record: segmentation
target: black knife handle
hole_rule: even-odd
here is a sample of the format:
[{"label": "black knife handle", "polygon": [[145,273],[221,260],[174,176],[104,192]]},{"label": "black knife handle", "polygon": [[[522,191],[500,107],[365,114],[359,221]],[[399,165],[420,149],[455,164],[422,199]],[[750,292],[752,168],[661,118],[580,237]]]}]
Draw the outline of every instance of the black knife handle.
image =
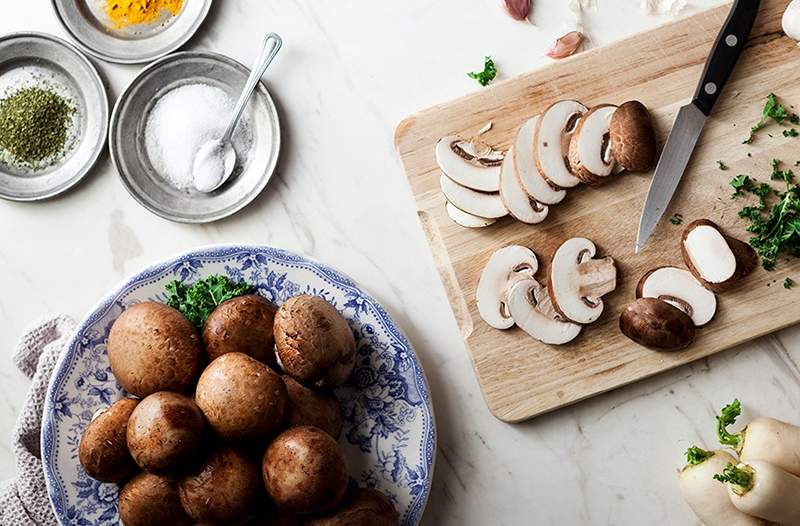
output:
[{"label": "black knife handle", "polygon": [[746,44],[758,13],[760,0],[736,0],[715,42],[694,97],[693,103],[707,116],[710,114],[734,68]]}]

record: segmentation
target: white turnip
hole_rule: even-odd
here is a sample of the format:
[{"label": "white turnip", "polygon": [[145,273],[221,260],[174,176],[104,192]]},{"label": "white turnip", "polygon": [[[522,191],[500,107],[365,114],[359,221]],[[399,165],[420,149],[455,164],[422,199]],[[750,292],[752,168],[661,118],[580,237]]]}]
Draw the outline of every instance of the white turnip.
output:
[{"label": "white turnip", "polygon": [[768,462],[756,460],[736,465],[731,463],[719,474],[714,478],[726,484],[730,500],[737,509],[747,514],[787,526],[800,526],[800,478]]}]

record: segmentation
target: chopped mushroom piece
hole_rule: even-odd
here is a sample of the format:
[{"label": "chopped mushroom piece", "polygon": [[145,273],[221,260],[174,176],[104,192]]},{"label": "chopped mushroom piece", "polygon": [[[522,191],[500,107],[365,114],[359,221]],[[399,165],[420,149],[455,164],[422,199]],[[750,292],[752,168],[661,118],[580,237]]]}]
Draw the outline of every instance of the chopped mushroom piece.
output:
[{"label": "chopped mushroom piece", "polygon": [[472,215],[489,219],[496,219],[508,215],[508,211],[505,207],[500,197],[499,193],[489,193],[476,191],[459,184],[443,174],[440,178],[440,183],[442,191],[446,199],[458,208]]},{"label": "chopped mushroom piece", "polygon": [[695,333],[695,326],[690,317],[681,310],[666,302],[655,298],[640,298],[628,305],[620,316],[619,323],[620,329],[628,338],[648,348],[665,351],[673,351],[682,349],[690,345],[694,339]]},{"label": "chopped mushroom piece", "polygon": [[585,324],[594,322],[602,314],[604,306],[601,297],[615,290],[617,272],[614,260],[610,257],[599,259],[593,259],[596,253],[596,248],[593,242],[584,238],[572,238],[561,245],[554,255],[551,265],[548,287],[554,308],[565,318],[576,323]]},{"label": "chopped mushroom piece", "polygon": [[454,181],[468,188],[485,192],[497,192],[499,188],[500,167],[505,156],[503,152],[495,150],[486,144],[476,139],[467,140],[457,136],[448,136],[443,138],[437,143],[435,152],[437,163],[444,174]]},{"label": "chopped mushroom piece", "polygon": [[583,116],[571,140],[569,150],[569,161],[572,172],[583,182],[590,185],[598,185],[607,181],[608,176],[613,174],[616,164],[611,150],[610,129],[611,118],[618,107],[611,105],[601,105],[593,108]]},{"label": "chopped mushroom piece", "polygon": [[556,188],[573,188],[582,182],[571,171],[566,161],[571,140],[582,117],[588,109],[578,101],[570,100],[564,100],[553,104],[544,111],[536,126],[534,136],[534,154],[538,170],[545,179]]},{"label": "chopped mushroom piece", "polygon": [[[547,205],[557,204],[566,197],[566,190],[554,188],[542,174],[539,169],[534,154],[534,139],[535,131],[539,121],[539,117],[535,117],[525,122],[518,130],[513,150],[508,152],[508,157],[512,158],[515,165],[520,182],[527,193],[538,202]],[[561,159],[561,165],[565,164]]]},{"label": "chopped mushroom piece", "polygon": [[548,206],[541,204],[531,197],[523,188],[517,173],[513,158],[513,152],[509,152],[509,156],[504,161],[501,170],[501,178],[500,196],[503,203],[513,217],[522,222],[530,224],[537,224],[543,222],[547,217],[549,210]]},{"label": "chopped mushroom piece", "polygon": [[542,287],[535,279],[524,279],[518,281],[511,287],[507,301],[508,309],[515,323],[529,335],[545,344],[558,345],[566,344],[574,339],[580,334],[582,326],[562,320],[552,307],[546,288]]},{"label": "chopped mushroom piece", "polygon": [[457,224],[466,228],[480,228],[487,227],[495,223],[496,219],[485,218],[473,215],[463,211],[448,201],[446,204],[446,210],[449,217]]},{"label": "chopped mushroom piece", "polygon": [[656,158],[656,141],[655,132],[650,114],[644,105],[637,101],[630,101],[621,105],[612,115],[609,128],[612,154],[619,166],[631,172],[646,172],[652,167]]},{"label": "chopped mushroom piece", "polygon": [[710,290],[720,292],[727,290],[758,266],[758,257],[754,249],[749,245],[737,239],[727,236],[718,225],[707,219],[700,219],[689,224],[684,231],[681,245],[683,257],[686,265],[697,280]]},{"label": "chopped mushroom piece", "polygon": [[492,254],[481,275],[477,288],[476,297],[477,307],[482,318],[491,326],[498,329],[507,329],[512,327],[514,323],[506,303],[508,290],[515,282],[524,279],[532,279],[538,269],[538,260],[533,252],[527,248],[516,244],[503,248]]},{"label": "chopped mushroom piece", "polygon": [[717,302],[715,294],[702,286],[688,270],[673,267],[662,267],[652,270],[643,276],[637,287],[636,298],[647,297],[660,299],[679,309],[688,315],[697,327],[705,325],[712,320],[716,312]]}]

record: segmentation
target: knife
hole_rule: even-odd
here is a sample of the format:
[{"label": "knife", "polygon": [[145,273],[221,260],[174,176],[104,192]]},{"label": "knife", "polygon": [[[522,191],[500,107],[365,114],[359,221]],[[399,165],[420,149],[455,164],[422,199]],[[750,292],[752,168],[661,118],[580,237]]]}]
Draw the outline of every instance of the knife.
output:
[{"label": "knife", "polygon": [[680,108],[653,176],[640,220],[635,248],[637,254],[654,231],[665,212],[675,192],[687,166],[705,123],[731,74],[743,50],[754,24],[761,0],[736,0],[715,42],[706,64],[700,81],[691,103]]}]

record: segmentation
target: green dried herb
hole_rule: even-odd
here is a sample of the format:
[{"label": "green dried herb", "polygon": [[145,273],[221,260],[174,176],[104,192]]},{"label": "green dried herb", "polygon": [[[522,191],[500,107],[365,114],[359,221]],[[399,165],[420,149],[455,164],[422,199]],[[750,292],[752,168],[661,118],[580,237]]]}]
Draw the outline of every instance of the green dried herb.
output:
[{"label": "green dried herb", "polygon": [[678,225],[682,224],[683,218],[682,214],[676,213],[669,220],[670,223],[674,225]]},{"label": "green dried herb", "polygon": [[786,277],[783,283],[783,287],[786,289],[791,289],[795,283],[793,279]]},{"label": "green dried herb", "polygon": [[783,133],[784,137],[796,137],[800,134],[796,129],[792,128],[788,130],[784,130]]},{"label": "green dried herb", "polygon": [[722,160],[718,160],[717,163],[718,166],[720,170],[724,171],[728,169],[728,167]]}]

